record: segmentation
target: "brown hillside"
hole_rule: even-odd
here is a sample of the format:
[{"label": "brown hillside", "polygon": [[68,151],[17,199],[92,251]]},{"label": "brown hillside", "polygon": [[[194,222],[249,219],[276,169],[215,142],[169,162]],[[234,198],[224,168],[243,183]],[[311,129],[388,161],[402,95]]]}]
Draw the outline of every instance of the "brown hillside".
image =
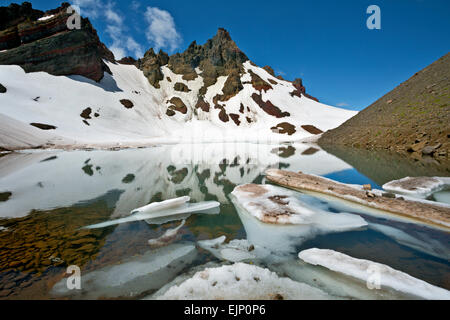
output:
[{"label": "brown hillside", "polygon": [[411,153],[414,157],[421,157],[425,155],[432,155],[438,158],[449,158],[450,141],[450,52],[403,83],[354,117],[335,129],[327,132],[319,139],[319,144],[327,150],[327,146],[338,145],[369,149],[386,149]]}]

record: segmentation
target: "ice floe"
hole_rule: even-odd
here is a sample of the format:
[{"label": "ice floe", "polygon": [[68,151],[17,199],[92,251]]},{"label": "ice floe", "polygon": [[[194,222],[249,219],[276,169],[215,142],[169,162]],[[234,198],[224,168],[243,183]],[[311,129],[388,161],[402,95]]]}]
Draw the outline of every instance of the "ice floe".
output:
[{"label": "ice floe", "polygon": [[432,197],[433,197],[435,201],[442,203],[449,204],[450,206],[450,191],[439,191],[434,193],[433,193]]},{"label": "ice floe", "polygon": [[288,278],[282,278],[270,270],[253,265],[241,263],[223,266],[215,268],[207,268],[202,271],[198,272],[191,278],[181,283],[170,288],[163,294],[152,297],[161,300],[261,300],[284,299],[299,300],[303,299],[316,300],[332,299],[335,298],[318,289],[302,283],[294,281]]},{"label": "ice floe", "polygon": [[166,230],[166,232],[161,236],[155,239],[152,239],[148,240],[148,244],[153,248],[157,248],[168,245],[168,244],[172,243],[177,240],[178,233],[181,228],[185,225],[185,220],[183,220],[181,224],[175,228]]},{"label": "ice floe", "polygon": [[446,260],[450,261],[450,253],[449,248],[439,241],[428,236],[425,232],[421,233],[416,232],[414,236],[400,229],[395,227],[382,224],[374,223],[369,223],[369,228],[382,233],[388,237],[394,240],[398,243],[402,245],[406,246],[424,253]]},{"label": "ice floe", "polygon": [[198,240],[197,245],[203,249],[208,251],[212,254],[217,258],[223,260],[234,262],[253,260],[264,255],[265,252],[260,252],[262,248],[255,248],[248,240],[244,239],[240,240],[236,239],[233,240],[228,243],[225,243],[226,237],[222,236],[216,239],[199,241]]},{"label": "ice floe", "polygon": [[295,281],[301,282],[320,289],[329,294],[343,299],[360,300],[392,300],[411,299],[415,297],[387,288],[380,290],[370,290],[365,282],[359,280],[341,273],[337,273],[323,267],[311,265],[299,259],[290,259],[277,264],[272,264],[269,268],[273,271],[283,275]]},{"label": "ice floe", "polygon": [[190,201],[190,197],[186,196],[182,197],[176,198],[175,199],[171,199],[160,202],[155,202],[145,206],[135,209],[131,211],[131,214],[135,214],[140,213],[145,214],[152,213],[157,211],[170,209],[179,207],[186,203]]},{"label": "ice floe", "polygon": [[262,222],[271,224],[290,225],[316,225],[323,229],[341,231],[349,230],[368,225],[363,219],[356,215],[344,213],[338,214],[327,212],[312,206],[301,200],[299,193],[282,188],[270,185],[266,185],[246,184],[235,188],[232,194],[243,208],[252,215]]},{"label": "ice floe", "polygon": [[94,229],[103,228],[114,225],[130,222],[173,216],[177,216],[188,213],[207,214],[215,214],[218,212],[214,209],[220,206],[220,203],[215,201],[207,201],[199,203],[185,203],[189,201],[189,197],[180,197],[182,198],[167,200],[162,202],[158,202],[142,208],[137,209],[132,211],[132,215],[128,217],[109,221],[84,227],[84,229]]},{"label": "ice floe", "polygon": [[450,177],[405,177],[405,178],[388,182],[381,187],[385,190],[399,194],[408,195],[415,197],[422,198],[426,198],[432,194],[436,192],[440,191],[445,188],[450,188]]},{"label": "ice floe", "polygon": [[190,243],[178,243],[158,249],[149,251],[141,256],[131,258],[120,264],[105,267],[82,275],[81,280],[81,290],[71,290],[67,288],[67,280],[64,278],[54,286],[51,292],[54,296],[88,299],[130,297],[137,297],[141,294],[159,289],[164,285],[175,278],[185,267],[190,265],[195,260],[197,253],[195,246]]},{"label": "ice floe", "polygon": [[334,202],[343,210],[387,218],[398,221],[415,223],[422,225],[428,225],[440,229],[448,230],[450,226],[450,206],[446,204],[408,196],[397,197],[380,190],[365,190],[363,186],[346,184],[335,181],[312,174],[273,169],[266,170],[266,176],[269,181],[285,187],[300,191],[324,200],[330,203]]},{"label": "ice floe", "polygon": [[[334,213],[326,210],[327,205],[316,198],[286,189],[270,185],[244,185],[236,188],[233,192],[231,198],[246,231],[248,242],[253,245],[263,254],[262,248],[270,253],[263,255],[271,259],[281,259],[297,254],[296,247],[300,245],[307,240],[313,238],[317,235],[335,232],[342,232],[361,229],[368,224],[361,216],[345,213]],[[278,214],[282,215],[282,219],[277,219]],[[284,222],[279,224],[274,222],[280,221]]]},{"label": "ice floe", "polygon": [[330,250],[313,248],[299,252],[299,258],[309,264],[322,266],[330,270],[350,276],[372,285],[373,286],[380,285],[380,288],[386,287],[421,298],[428,299],[450,299],[450,291],[434,286],[400,271],[394,269],[386,265],[368,260],[358,259],[352,257],[336,251]]}]

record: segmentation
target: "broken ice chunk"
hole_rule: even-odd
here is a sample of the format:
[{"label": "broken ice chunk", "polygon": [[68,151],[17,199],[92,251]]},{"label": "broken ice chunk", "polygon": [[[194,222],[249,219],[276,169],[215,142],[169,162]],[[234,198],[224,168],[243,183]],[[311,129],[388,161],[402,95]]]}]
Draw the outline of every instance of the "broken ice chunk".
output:
[{"label": "broken ice chunk", "polygon": [[242,263],[206,269],[197,273],[191,278],[178,285],[173,286],[160,296],[152,297],[159,300],[264,300],[300,300],[304,299],[311,300],[318,300],[335,299],[335,297],[331,296],[319,289],[310,286],[306,284],[294,281],[288,278],[281,278],[273,272],[267,269],[252,265]]},{"label": "broken ice chunk", "polygon": [[181,224],[177,227],[172,229],[168,229],[163,235],[156,239],[152,239],[148,240],[148,244],[153,248],[157,248],[168,245],[169,244],[173,242],[177,239],[178,232],[185,224],[185,220],[183,220]]},{"label": "broken ice chunk", "polygon": [[[313,206],[309,205],[301,199],[301,194],[287,189],[270,185],[264,185],[248,184],[236,187],[232,193],[238,203],[249,213],[262,222],[271,224],[290,225],[298,225],[313,224],[320,225],[322,229],[343,230],[347,230],[368,225],[362,217],[352,214],[344,213],[338,214],[330,213]],[[306,200],[312,197],[302,196]]]},{"label": "broken ice chunk", "polygon": [[449,204],[450,206],[450,190],[446,190],[444,191],[440,191],[433,193],[433,197],[435,201],[442,203]]},{"label": "broken ice chunk", "polygon": [[406,232],[407,228],[406,227],[404,231],[398,228],[382,224],[370,223],[369,228],[382,233],[390,238],[394,239],[397,243],[414,249],[427,254],[443,259],[450,261],[450,254],[448,248],[444,244],[439,241],[428,236],[426,232],[420,233],[416,232],[414,236]]},{"label": "broken ice chunk", "polygon": [[214,214],[218,211],[212,210],[219,207],[221,203],[214,201],[206,201],[199,203],[184,203],[175,207],[170,206],[165,209],[152,211],[153,209],[142,211],[138,211],[132,215],[128,217],[109,221],[105,222],[84,227],[83,229],[93,229],[102,228],[114,225],[130,222],[173,216],[177,216],[189,213],[206,214]]},{"label": "broken ice chunk", "polygon": [[176,199],[171,199],[160,202],[155,202],[150,204],[143,207],[138,208],[131,211],[131,214],[142,213],[151,213],[157,211],[169,209],[178,207],[190,201],[190,197],[188,196],[183,196],[185,197],[174,198]]},{"label": "broken ice chunk", "polygon": [[255,259],[261,255],[261,253],[257,253],[258,249],[247,240],[236,240],[238,239],[233,240],[228,243],[225,243],[226,236],[222,236],[216,239],[199,241],[196,244],[200,247],[208,251],[212,254],[217,258],[221,260],[225,260],[233,262],[238,262],[246,260],[251,260]]},{"label": "broken ice chunk", "polygon": [[386,287],[421,298],[428,299],[450,299],[450,291],[437,287],[383,264],[361,259],[357,259],[339,252],[329,250],[313,248],[300,252],[298,256],[302,260],[313,265],[319,265],[333,271],[347,275],[365,282],[375,288],[380,287]]},{"label": "broken ice chunk", "polygon": [[236,208],[245,229],[248,241],[257,248],[263,248],[269,251],[268,259],[282,260],[297,253],[296,247],[300,245],[305,241],[318,235],[333,232],[341,232],[358,229],[367,226],[367,222],[360,216],[346,213],[334,213],[320,209],[327,207],[316,198],[282,188],[269,185],[245,185],[237,187],[233,192],[231,199]]},{"label": "broken ice chunk", "polygon": [[444,189],[450,186],[450,177],[405,177],[405,178],[388,182],[382,186],[384,190],[399,194],[408,195],[415,197],[422,198],[426,198],[432,194],[436,192]]},{"label": "broken ice chunk", "polygon": [[158,289],[175,278],[185,267],[190,265],[195,260],[197,253],[195,246],[190,243],[180,243],[154,250],[149,251],[141,256],[131,258],[118,265],[113,265],[81,275],[82,277],[81,290],[70,290],[67,286],[67,279],[63,279],[55,285],[51,291],[53,295],[61,297],[68,297],[86,299],[111,298],[127,297],[129,298],[136,297],[148,291]]}]

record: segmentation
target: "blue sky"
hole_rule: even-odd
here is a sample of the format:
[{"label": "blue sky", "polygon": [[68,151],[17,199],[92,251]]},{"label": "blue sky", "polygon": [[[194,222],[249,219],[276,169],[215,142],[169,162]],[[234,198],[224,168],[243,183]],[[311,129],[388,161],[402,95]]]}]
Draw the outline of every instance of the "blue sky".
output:
[{"label": "blue sky", "polygon": [[[83,16],[89,16],[103,42],[119,54],[133,55],[140,54],[151,47],[159,46],[170,53],[184,50],[194,39],[200,44],[215,35],[218,27],[224,27],[230,32],[233,39],[252,61],[261,66],[270,65],[278,73],[290,80],[301,76],[308,92],[325,103],[360,110],[366,107],[420,70],[450,51],[450,0],[394,0],[386,1],[376,0],[366,1],[362,0],[272,1],[237,0],[217,1],[196,0],[190,1],[160,0],[123,1],[115,0],[74,0],[70,3],[80,4]],[[381,8],[381,30],[370,30],[366,27],[367,7],[374,4]],[[61,1],[41,0],[32,2],[33,7],[44,10],[58,6]],[[0,0],[0,5],[8,5],[10,1]]]}]

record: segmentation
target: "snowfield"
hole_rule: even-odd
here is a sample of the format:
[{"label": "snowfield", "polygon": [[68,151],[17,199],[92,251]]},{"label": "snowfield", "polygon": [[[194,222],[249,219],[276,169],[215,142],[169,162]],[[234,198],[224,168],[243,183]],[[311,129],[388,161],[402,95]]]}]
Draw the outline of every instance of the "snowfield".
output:
[{"label": "snowfield", "polygon": [[[72,148],[93,147],[98,148],[147,146],[158,143],[201,142],[264,142],[297,141],[314,136],[300,126],[313,126],[323,131],[335,128],[356,114],[356,112],[327,106],[305,97],[300,98],[291,94],[295,89],[292,83],[275,78],[263,69],[254,66],[249,62],[244,63],[245,72],[241,77],[245,88],[228,101],[219,101],[229,115],[234,114],[236,118],[225,122],[219,118],[220,109],[215,108],[214,97],[221,93],[227,77],[219,77],[217,83],[209,87],[203,99],[211,105],[208,112],[195,108],[203,82],[200,69],[198,78],[191,81],[182,80],[182,75],[175,74],[166,66],[161,68],[165,77],[160,83],[160,89],[154,88],[140,70],[131,65],[115,64],[105,61],[113,75],[108,74],[98,83],[80,76],[53,76],[44,72],[26,73],[20,66],[0,65],[0,82],[7,88],[7,92],[0,95],[0,147],[11,150],[41,147]],[[269,101],[289,115],[281,118],[268,114],[252,97],[253,93],[260,95],[263,102]],[[250,83],[250,70],[266,81],[271,81],[273,89],[259,92]],[[166,114],[173,98],[179,98],[187,109],[187,113],[177,112],[171,116]],[[288,123],[295,128],[295,133],[274,133],[272,129],[281,123]],[[175,91],[174,83],[181,83],[187,86],[189,92]]]}]

